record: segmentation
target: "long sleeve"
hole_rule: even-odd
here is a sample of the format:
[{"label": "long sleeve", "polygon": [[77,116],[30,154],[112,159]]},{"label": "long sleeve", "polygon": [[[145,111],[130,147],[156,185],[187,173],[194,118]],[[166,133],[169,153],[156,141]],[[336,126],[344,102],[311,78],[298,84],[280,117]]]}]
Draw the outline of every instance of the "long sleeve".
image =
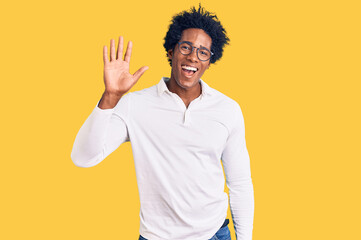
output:
[{"label": "long sleeve", "polygon": [[241,109],[237,103],[237,108],[234,112],[234,121],[222,155],[222,161],[226,177],[226,183],[229,190],[229,196],[230,208],[233,220],[237,240],[251,240],[252,238],[254,211],[254,194],[253,185],[251,177],[250,162],[249,155],[246,146],[244,121]]},{"label": "long sleeve", "polygon": [[71,158],[76,166],[85,168],[95,166],[103,160],[123,143],[129,140],[129,136],[126,123],[129,109],[129,94],[125,94],[113,109],[100,109],[98,106],[99,102],[81,127],[76,137],[71,154]]}]

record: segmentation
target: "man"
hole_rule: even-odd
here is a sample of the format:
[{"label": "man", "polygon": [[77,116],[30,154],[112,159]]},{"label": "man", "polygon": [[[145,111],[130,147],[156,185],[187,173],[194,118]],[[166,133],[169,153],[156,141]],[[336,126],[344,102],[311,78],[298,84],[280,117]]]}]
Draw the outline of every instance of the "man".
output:
[{"label": "man", "polygon": [[[74,164],[80,167],[88,167],[95,166],[124,142],[130,141],[132,146],[141,205],[140,210],[140,239],[157,240],[231,240],[227,216],[228,196],[224,191],[224,179],[221,160],[223,164],[230,197],[229,201],[237,240],[252,240],[254,204],[249,156],[246,148],[244,122],[240,107],[235,101],[207,85],[201,78],[210,65],[221,58],[224,46],[229,42],[226,32],[216,17],[199,6],[198,10],[193,8],[188,12],[184,11],[174,17],[165,38],[164,46],[171,66],[171,78],[163,77],[158,84],[148,88],[126,94],[148,68],[142,67],[132,75],[129,71],[129,63],[133,44],[129,41],[123,61],[123,37],[119,38],[117,55],[113,38],[111,42],[109,61],[107,47],[104,45],[104,74],[105,90],[100,101],[83,125],[76,137],[71,156]],[[233,74],[224,77],[223,81],[235,76]]]}]

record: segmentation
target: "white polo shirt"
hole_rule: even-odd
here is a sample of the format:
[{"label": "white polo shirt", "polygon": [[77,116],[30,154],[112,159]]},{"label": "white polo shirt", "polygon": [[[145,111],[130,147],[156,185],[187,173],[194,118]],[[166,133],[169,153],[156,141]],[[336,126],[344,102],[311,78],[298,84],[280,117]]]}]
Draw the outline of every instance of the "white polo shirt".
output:
[{"label": "white polo shirt", "polygon": [[133,153],[140,199],[140,234],[150,240],[208,240],[219,230],[227,215],[228,195],[224,191],[225,181],[221,161],[223,165],[230,199],[229,200],[237,240],[252,240],[254,207],[253,188],[250,170],[250,161],[245,140],[245,132],[243,116],[238,103],[216,90],[208,86],[204,81],[200,80],[202,92],[200,96],[192,101],[187,108],[179,96],[169,91],[165,82],[170,78],[162,78],[158,84],[151,87],[124,95],[113,109],[100,109],[97,105],[78,132],[74,144],[71,157],[75,165],[81,167],[95,166],[126,141],[130,141]]}]

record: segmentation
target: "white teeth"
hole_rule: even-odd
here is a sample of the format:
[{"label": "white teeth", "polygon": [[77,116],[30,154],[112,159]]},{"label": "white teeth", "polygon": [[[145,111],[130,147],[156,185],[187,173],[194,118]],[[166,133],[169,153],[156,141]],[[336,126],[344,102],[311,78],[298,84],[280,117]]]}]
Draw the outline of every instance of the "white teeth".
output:
[{"label": "white teeth", "polygon": [[197,71],[197,68],[188,66],[182,66],[183,69],[194,71]]}]

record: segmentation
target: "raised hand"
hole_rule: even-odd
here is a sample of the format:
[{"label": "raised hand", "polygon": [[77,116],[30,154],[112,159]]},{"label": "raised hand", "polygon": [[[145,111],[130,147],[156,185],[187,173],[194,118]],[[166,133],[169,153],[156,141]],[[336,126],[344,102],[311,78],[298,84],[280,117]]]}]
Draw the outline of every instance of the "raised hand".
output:
[{"label": "raised hand", "polygon": [[103,50],[104,70],[104,74],[105,92],[104,94],[108,95],[121,96],[130,90],[135,84],[138,80],[148,68],[147,66],[144,66],[138,70],[134,74],[130,74],[129,69],[129,65],[131,56],[132,48],[132,43],[130,40],[128,43],[126,52],[123,61],[123,37],[120,35],[119,39],[117,52],[116,52],[114,39],[111,39],[110,44],[110,62],[108,56],[107,46],[104,46]]}]

